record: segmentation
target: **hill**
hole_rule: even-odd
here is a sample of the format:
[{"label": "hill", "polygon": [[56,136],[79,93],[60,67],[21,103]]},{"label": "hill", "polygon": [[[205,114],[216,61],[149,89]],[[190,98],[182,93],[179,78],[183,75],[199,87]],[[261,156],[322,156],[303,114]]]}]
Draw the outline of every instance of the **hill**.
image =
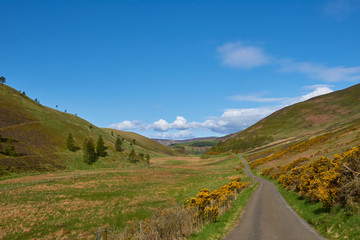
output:
[{"label": "hill", "polygon": [[[169,148],[147,138],[134,133],[100,128],[79,117],[69,113],[65,113],[42,105],[16,90],[8,86],[0,84],[0,133],[1,137],[0,156],[0,175],[6,172],[41,171],[45,171],[61,169],[72,169],[87,168],[82,159],[82,151],[72,152],[68,151],[66,145],[66,140],[69,133],[73,135],[76,147],[81,147],[83,142],[87,138],[92,138],[95,142],[100,134],[103,138],[105,144],[108,148],[107,152],[108,156],[99,159],[95,166],[96,167],[127,166],[126,158],[130,150],[130,143],[135,139],[136,143],[134,148],[137,153],[148,153],[153,156],[164,155],[172,155],[173,151]],[[114,145],[117,134],[126,140],[123,144],[124,152],[115,152]],[[10,146],[15,146],[15,152],[14,156],[5,155],[5,149]]]},{"label": "hill", "polygon": [[211,151],[226,151],[230,150],[243,151],[266,145],[268,147],[287,145],[308,139],[315,136],[331,133],[341,130],[358,123],[360,116],[360,83],[346,89],[320,96],[289,106],[277,111],[248,128],[235,134],[231,137],[223,142],[218,143]]}]

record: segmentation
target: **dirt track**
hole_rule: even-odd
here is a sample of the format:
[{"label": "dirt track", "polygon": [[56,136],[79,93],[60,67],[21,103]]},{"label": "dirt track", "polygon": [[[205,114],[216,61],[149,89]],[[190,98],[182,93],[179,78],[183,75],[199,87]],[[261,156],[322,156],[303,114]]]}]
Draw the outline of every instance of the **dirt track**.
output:
[{"label": "dirt track", "polygon": [[274,184],[264,179],[254,176],[245,160],[240,156],[246,167],[247,174],[256,179],[260,184],[251,197],[240,220],[233,230],[228,235],[224,240],[313,240],[324,239],[318,234],[302,219],[295,213],[283,198],[274,185]]}]

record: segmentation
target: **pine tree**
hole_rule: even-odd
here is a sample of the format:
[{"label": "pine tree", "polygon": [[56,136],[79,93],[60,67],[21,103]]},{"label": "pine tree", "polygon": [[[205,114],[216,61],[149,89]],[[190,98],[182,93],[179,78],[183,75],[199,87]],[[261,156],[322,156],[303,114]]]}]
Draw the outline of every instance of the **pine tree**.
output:
[{"label": "pine tree", "polygon": [[129,154],[128,158],[130,162],[134,163],[138,161],[137,158],[136,154],[134,149],[132,149]]},{"label": "pine tree", "polygon": [[122,150],[122,142],[119,135],[118,135],[116,139],[115,146],[116,151],[121,152]]},{"label": "pine tree", "polygon": [[96,162],[97,158],[95,151],[95,149],[94,144],[92,139],[87,140],[87,138],[84,143],[84,153],[83,157],[85,162],[89,164]]},{"label": "pine tree", "polygon": [[104,142],[102,137],[100,134],[97,141],[96,151],[98,156],[105,157],[107,155],[106,151],[106,147],[104,146]]},{"label": "pine tree", "polygon": [[6,81],[6,78],[2,76],[0,77],[0,81],[3,85]]},{"label": "pine tree", "polygon": [[68,150],[73,151],[71,152],[75,152],[77,149],[74,143],[74,141],[73,137],[71,133],[68,134],[67,142],[67,146]]}]

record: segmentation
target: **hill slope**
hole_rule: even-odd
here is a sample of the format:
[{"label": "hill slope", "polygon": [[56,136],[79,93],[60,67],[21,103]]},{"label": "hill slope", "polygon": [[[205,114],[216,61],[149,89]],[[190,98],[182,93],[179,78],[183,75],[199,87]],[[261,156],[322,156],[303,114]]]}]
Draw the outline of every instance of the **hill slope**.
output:
[{"label": "hill slope", "polygon": [[[154,141],[134,133],[98,128],[85,120],[72,114],[62,112],[42,105],[38,103],[10,87],[5,85],[0,85],[0,133],[1,137],[0,162],[0,173],[8,171],[12,172],[31,171],[43,171],[59,169],[76,168],[84,167],[81,157],[83,151],[71,152],[66,149],[66,140],[69,133],[73,135],[76,145],[80,148],[85,138],[92,138],[95,142],[99,135],[103,137],[105,144],[108,148],[108,156],[100,159],[98,165],[104,167],[119,164],[126,164],[125,160],[129,151],[132,139],[136,139],[135,150],[137,152],[149,153],[152,155],[173,155],[172,150]],[[120,153],[114,150],[114,145],[117,134],[126,139],[123,145],[125,151]],[[4,154],[5,150],[9,145],[13,145],[17,153],[16,157],[8,156]]]},{"label": "hill slope", "polygon": [[326,133],[330,133],[355,124],[360,118],[360,83],[346,89],[320,96],[284,108],[261,120],[247,129],[237,133],[222,143],[218,144],[213,150],[223,151],[232,150],[244,150],[272,143],[286,143],[286,144]]}]

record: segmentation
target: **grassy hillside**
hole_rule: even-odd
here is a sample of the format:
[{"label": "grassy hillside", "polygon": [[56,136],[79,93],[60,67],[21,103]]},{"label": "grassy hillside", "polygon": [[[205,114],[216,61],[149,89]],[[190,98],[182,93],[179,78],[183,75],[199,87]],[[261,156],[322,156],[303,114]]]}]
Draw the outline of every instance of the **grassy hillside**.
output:
[{"label": "grassy hillside", "polygon": [[[349,88],[313,98],[284,108],[263,119],[250,127],[236,134],[217,146],[219,151],[236,150],[245,150],[250,149],[271,143],[274,144],[287,144],[306,139],[314,136],[333,132],[352,125],[360,118],[360,84]],[[216,147],[211,150],[216,150]]]},{"label": "grassy hillside", "polygon": [[[108,149],[108,156],[100,159],[94,166],[99,167],[125,166],[128,164],[126,158],[130,148],[130,143],[134,138],[136,141],[134,148],[137,153],[148,153],[153,156],[162,155],[172,155],[172,150],[156,142],[149,139],[133,133],[99,128],[83,119],[72,114],[62,112],[42,105],[29,98],[25,95],[5,85],[0,85],[0,133],[1,137],[0,158],[0,175],[6,172],[43,171],[62,169],[79,169],[88,167],[82,160],[82,151],[72,152],[68,151],[66,147],[66,140],[69,133],[73,135],[76,146],[81,147],[85,138],[92,138],[95,142],[101,134]],[[126,139],[123,145],[124,151],[120,153],[115,151],[114,146],[117,134]],[[16,150],[16,156],[9,156],[4,154],[6,149],[9,145],[13,145]]]}]

